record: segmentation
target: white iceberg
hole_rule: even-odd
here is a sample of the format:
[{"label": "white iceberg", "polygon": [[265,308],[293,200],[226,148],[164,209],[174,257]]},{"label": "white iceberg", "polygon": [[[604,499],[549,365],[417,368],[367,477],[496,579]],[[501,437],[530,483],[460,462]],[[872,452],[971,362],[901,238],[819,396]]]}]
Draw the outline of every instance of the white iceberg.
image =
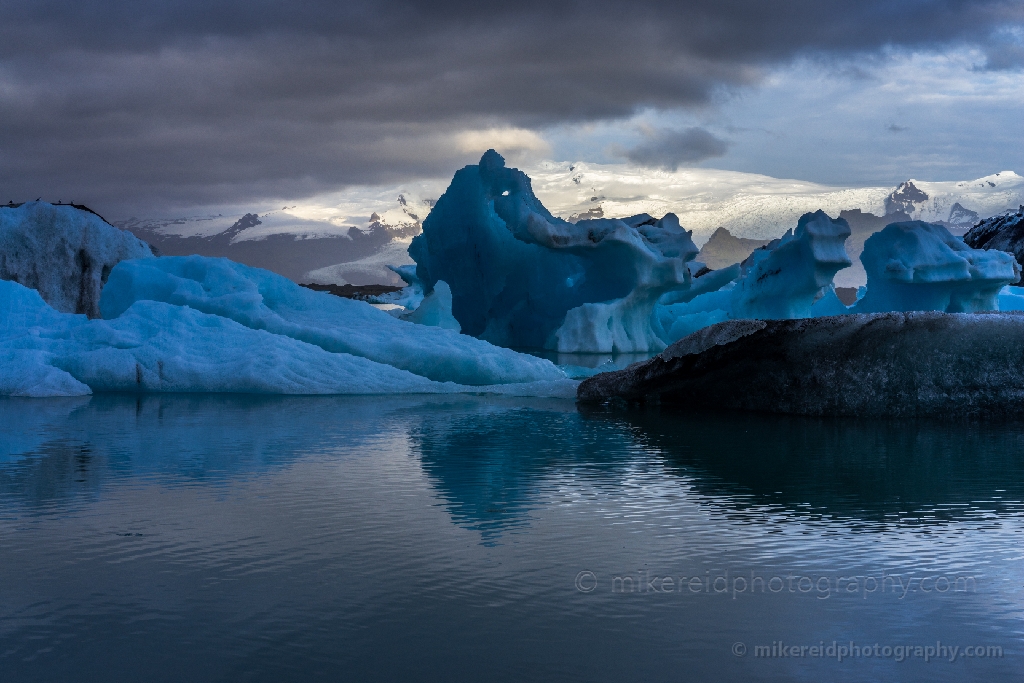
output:
[{"label": "white iceberg", "polygon": [[91,317],[99,317],[98,304],[101,290],[112,268],[123,259],[153,258],[153,254],[148,245],[130,233],[112,226],[91,211],[69,205],[54,205],[36,200],[17,206],[0,206],[0,279],[17,282],[37,290],[45,301],[58,310],[67,313],[83,313]]},{"label": "white iceberg", "polygon": [[415,309],[399,316],[404,320],[422,325],[437,327],[460,332],[461,326],[452,314],[452,295],[450,287],[443,281],[438,281],[435,285],[433,291],[423,299]]}]

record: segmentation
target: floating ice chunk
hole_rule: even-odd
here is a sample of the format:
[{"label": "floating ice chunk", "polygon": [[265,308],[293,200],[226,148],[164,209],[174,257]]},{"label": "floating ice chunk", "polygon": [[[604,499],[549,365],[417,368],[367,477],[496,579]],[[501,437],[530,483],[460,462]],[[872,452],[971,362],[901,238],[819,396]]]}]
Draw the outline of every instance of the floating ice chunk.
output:
[{"label": "floating ice chunk", "polygon": [[55,367],[47,362],[50,354],[34,350],[16,350],[4,349],[0,354],[0,396],[37,397],[85,396],[92,393],[90,388],[66,372]]},{"label": "floating ice chunk", "polygon": [[433,291],[423,299],[421,303],[414,310],[402,315],[400,319],[423,325],[443,328],[459,332],[461,328],[458,322],[453,316],[451,311],[452,303],[452,295],[449,286],[443,281],[438,281],[435,285]]},{"label": "floating ice chunk", "polygon": [[267,393],[278,394],[386,394],[467,392],[551,396],[571,396],[577,383],[565,378],[503,386],[466,387],[449,382],[439,383],[401,369],[348,354],[328,352],[317,346],[287,337],[249,328],[227,318],[161,302],[137,301],[114,320],[89,320],[83,315],[61,314],[45,304],[36,292],[12,282],[0,282],[0,395],[47,396],[83,395],[95,391]]},{"label": "floating ice chunk", "polygon": [[416,309],[425,297],[423,285],[416,275],[415,265],[404,265],[400,266],[391,265],[387,267],[406,282],[407,286],[398,291],[376,297],[372,300],[376,303],[397,305],[409,310]]},{"label": "floating ice chunk", "polygon": [[644,351],[665,346],[650,327],[650,314],[657,299],[666,292],[689,287],[690,275],[685,265],[699,251],[671,213],[659,220],[645,214],[625,219],[586,220],[573,224],[550,215],[533,193],[529,178],[519,170],[506,168],[502,157],[490,149],[476,165],[460,169],[423,224],[423,233],[413,239],[409,252],[417,264],[416,274],[427,292],[441,279],[452,287],[454,316],[461,324],[463,332],[504,346],[546,348],[564,351]]},{"label": "floating ice chunk", "polygon": [[105,319],[117,318],[137,301],[160,301],[230,319],[255,330],[262,330],[309,343],[334,353],[348,353],[432,379],[468,385],[485,385],[565,379],[563,373],[549,361],[498,347],[451,330],[422,326],[397,319],[365,303],[309,290],[269,271],[253,268],[224,259],[194,256],[125,261],[113,268],[99,305]]},{"label": "floating ice chunk", "polygon": [[102,287],[111,269],[121,260],[154,257],[148,245],[131,234],[110,225],[94,213],[67,205],[57,205],[36,201],[13,207],[0,206],[0,279],[17,282],[37,290],[45,301],[59,311],[70,313],[83,313],[91,317],[99,317],[98,304]]},{"label": "floating ice chunk", "polygon": [[998,306],[997,296],[1003,287],[1019,280],[1020,268],[1012,255],[1001,251],[972,249],[942,226],[918,221],[891,224],[867,239],[861,258],[868,276],[867,291],[851,310],[857,312],[920,311],[971,312],[996,310]]},{"label": "floating ice chunk", "polygon": [[1024,287],[1018,287],[1006,286],[1001,289],[998,294],[998,310],[1003,311],[1024,311]]},{"label": "floating ice chunk", "polygon": [[842,218],[833,220],[820,210],[812,214],[806,214],[800,218],[795,232],[789,232],[779,240],[754,251],[742,265],[743,272],[735,290],[731,314],[732,318],[785,319],[810,317],[812,305],[823,296],[838,271],[852,264],[845,250],[844,243],[851,233],[848,223]]},{"label": "floating ice chunk", "polygon": [[801,217],[795,230],[755,251],[742,264],[706,274],[695,280],[689,290],[670,293],[662,297],[660,305],[655,308],[654,315],[662,340],[671,343],[704,327],[729,319],[775,319],[802,318],[848,312],[833,292],[832,281],[835,273],[851,264],[843,245],[851,230],[844,219],[833,220],[821,211]]},{"label": "floating ice chunk", "polygon": [[586,303],[568,311],[562,324],[555,332],[557,351],[565,353],[627,353],[663,349],[665,345],[651,325],[651,313],[660,292],[635,292],[624,298],[605,303]]}]

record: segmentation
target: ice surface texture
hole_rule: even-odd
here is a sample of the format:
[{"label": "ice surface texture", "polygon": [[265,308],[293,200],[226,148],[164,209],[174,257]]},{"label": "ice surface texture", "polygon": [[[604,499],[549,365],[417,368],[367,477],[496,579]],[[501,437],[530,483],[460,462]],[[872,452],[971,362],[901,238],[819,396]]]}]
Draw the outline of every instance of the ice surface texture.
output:
[{"label": "ice surface texture", "polygon": [[[971,249],[942,226],[921,222],[893,223],[868,239],[860,258],[868,274],[867,293],[850,309],[839,300],[832,285],[837,272],[852,265],[844,246],[852,231],[845,218],[832,219],[822,211],[803,215],[794,230],[754,252],[741,264],[693,277],[687,265],[696,255],[695,247],[672,213],[657,221],[645,214],[622,219],[585,220],[572,224],[552,216],[533,194],[529,178],[519,170],[506,168],[500,155],[491,150],[477,164],[458,171],[409,248],[417,269],[401,276],[413,285],[408,291],[429,293],[440,279],[452,286],[452,312],[463,332],[503,346],[548,348],[564,352],[628,353],[657,351],[699,329],[729,319],[797,319],[860,312],[927,310],[963,313],[998,309],[1000,301],[1018,305],[999,290],[1018,279],[1019,269],[1008,254]],[[437,317],[425,311],[424,320]]]},{"label": "ice surface texture", "polygon": [[394,318],[366,303],[309,290],[271,272],[250,267],[221,258],[193,256],[126,261],[113,268],[99,304],[104,318],[117,318],[137,301],[159,301],[227,318],[255,330],[263,330],[318,346],[328,352],[347,353],[408,371],[430,379],[469,385],[487,385],[564,379],[564,374],[549,361],[515,352],[441,327],[419,325]]},{"label": "ice surface texture", "polygon": [[723,322],[682,339],[655,358],[585,380],[579,387],[578,397],[585,402],[620,400],[628,402],[660,402],[690,408],[720,408],[811,415],[904,416],[1019,415],[1024,408],[1024,371],[1020,362],[1024,332],[1024,315],[921,312],[858,314],[798,320],[739,320]]},{"label": "ice surface texture", "polygon": [[843,246],[851,230],[844,219],[833,220],[821,211],[801,217],[795,230],[755,251],[740,265],[708,273],[697,279],[690,291],[682,295],[668,294],[655,310],[662,339],[669,344],[705,326],[729,319],[769,319],[804,318],[828,313],[837,314],[846,311],[831,289],[835,273],[851,264]]},{"label": "ice surface texture", "polygon": [[429,295],[423,298],[415,309],[401,316],[401,319],[422,325],[439,327],[459,332],[462,328],[452,314],[452,294],[449,286],[443,281],[438,281]]},{"label": "ice surface texture", "polygon": [[483,387],[433,381],[405,370],[350,354],[329,352],[318,346],[286,336],[248,327],[225,317],[201,312],[194,308],[153,301],[137,301],[113,320],[89,320],[86,316],[61,313],[48,306],[35,291],[12,282],[0,282],[0,395],[27,396],[75,396],[100,391],[268,393],[280,394],[384,394],[476,392],[517,395],[564,396],[574,393],[576,383],[563,378]]},{"label": "ice surface texture", "polygon": [[651,326],[651,310],[662,293],[688,287],[691,278],[685,264],[699,251],[671,213],[659,220],[644,214],[624,219],[599,219],[570,223],[550,215],[533,193],[529,178],[519,170],[506,168],[502,157],[492,150],[484,154],[479,163],[459,170],[424,222],[423,233],[413,239],[409,252],[417,264],[416,275],[428,294],[439,279],[449,283],[452,293],[452,311],[464,333],[504,346],[557,349],[561,351],[628,352],[665,348]]},{"label": "ice surface texture", "polygon": [[67,205],[57,205],[36,201],[13,207],[0,206],[0,279],[18,282],[37,290],[45,301],[59,311],[67,313],[82,313],[94,318],[99,316],[100,292],[112,268],[121,260],[154,257],[148,246],[130,233],[111,226],[95,214]]},{"label": "ice surface texture", "polygon": [[976,312],[999,310],[998,294],[1003,287],[1018,281],[1021,268],[1012,255],[1001,251],[973,249],[938,225],[915,221],[891,224],[867,239],[861,256],[868,278],[866,292],[852,310],[859,312],[910,311]]}]

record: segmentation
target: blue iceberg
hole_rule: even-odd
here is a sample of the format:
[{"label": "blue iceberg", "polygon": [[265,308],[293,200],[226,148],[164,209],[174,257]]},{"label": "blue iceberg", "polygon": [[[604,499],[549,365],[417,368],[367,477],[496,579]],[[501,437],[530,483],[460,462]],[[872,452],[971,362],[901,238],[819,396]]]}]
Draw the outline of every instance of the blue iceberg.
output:
[{"label": "blue iceberg", "polygon": [[100,308],[105,319],[116,319],[138,301],[157,301],[230,319],[248,328],[265,331],[311,344],[331,353],[347,353],[401,369],[437,381],[450,381],[469,386],[559,380],[566,375],[549,361],[496,346],[443,327],[420,325],[400,320],[368,304],[306,289],[279,275],[221,258],[191,256],[125,261],[115,266],[101,297]]},{"label": "blue iceberg", "polygon": [[423,224],[423,233],[412,240],[409,253],[416,263],[415,276],[402,274],[429,295],[439,280],[446,282],[452,291],[452,313],[465,333],[505,347],[542,348],[570,352],[644,352],[665,347],[652,325],[652,312],[660,296],[670,291],[688,288],[692,279],[686,265],[698,252],[689,232],[683,231],[673,213],[657,220],[645,214],[622,219],[582,220],[574,224],[552,216],[534,195],[529,178],[519,170],[506,168],[502,157],[490,149],[478,163],[459,170]]},{"label": "blue iceberg", "polygon": [[665,297],[655,311],[662,340],[670,344],[702,328],[730,319],[788,319],[837,314],[846,310],[834,293],[833,278],[838,271],[852,264],[843,246],[851,231],[844,219],[834,220],[821,211],[804,215],[794,230],[754,252],[743,263],[706,274],[697,279],[689,292]]},{"label": "blue iceberg", "polygon": [[924,311],[967,312],[995,311],[1000,309],[999,291],[1020,279],[1020,267],[1011,253],[993,250],[972,249],[942,226],[918,221],[890,224],[866,240],[861,259],[867,273],[867,287],[863,296],[854,307],[855,312]]},{"label": "blue iceberg", "polygon": [[[0,395],[41,397],[86,395],[96,391],[267,393],[276,394],[387,394],[472,392],[532,396],[573,396],[576,384],[548,363],[549,372],[526,375],[523,382],[471,387],[449,381],[436,381],[395,366],[347,353],[327,351],[317,345],[261,329],[253,329],[227,317],[202,312],[192,307],[148,300],[137,301],[112,320],[90,320],[84,315],[60,313],[44,302],[37,292],[13,282],[0,282]],[[362,303],[385,320],[424,330],[435,329],[400,322]],[[382,337],[389,328],[377,327],[376,333]],[[537,380],[543,374],[551,379]]]}]

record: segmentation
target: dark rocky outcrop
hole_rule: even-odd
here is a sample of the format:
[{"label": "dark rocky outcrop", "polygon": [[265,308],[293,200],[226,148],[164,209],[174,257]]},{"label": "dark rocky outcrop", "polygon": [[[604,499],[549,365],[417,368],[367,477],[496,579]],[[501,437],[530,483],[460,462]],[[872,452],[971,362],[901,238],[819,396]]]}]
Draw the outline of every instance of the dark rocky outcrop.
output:
[{"label": "dark rocky outcrop", "polygon": [[977,223],[980,217],[978,213],[963,206],[958,202],[951,207],[949,216],[947,220],[947,226],[951,229],[956,228],[965,229],[969,229]]},{"label": "dark rocky outcrop", "polygon": [[1009,213],[991,217],[980,222],[964,235],[964,241],[968,246],[978,249],[992,249],[1012,253],[1019,264],[1024,268],[1024,205],[1015,213]]},{"label": "dark rocky outcrop", "polygon": [[929,199],[929,196],[915,185],[911,179],[897,186],[886,198],[884,203],[886,215],[901,212],[912,215],[917,207],[916,205]]},{"label": "dark rocky outcrop", "polygon": [[714,270],[726,267],[735,263],[741,263],[756,249],[768,244],[769,240],[761,240],[737,237],[733,235],[724,227],[719,227],[702,247],[696,258],[697,261],[705,263],[707,267]]},{"label": "dark rocky outcrop", "polygon": [[596,375],[580,384],[577,398],[582,402],[664,403],[693,408],[737,409],[801,415],[900,416],[1024,416],[1024,314],[954,314],[929,312],[850,315],[798,320],[740,320],[723,322],[687,336],[656,357],[618,371]]},{"label": "dark rocky outcrop", "polygon": [[310,283],[299,285],[315,291],[327,292],[339,297],[367,301],[382,295],[400,291],[403,287],[384,285],[354,285],[348,284],[343,285]]},{"label": "dark rocky outcrop", "polygon": [[155,246],[161,254],[170,256],[195,254],[213,257],[225,257],[244,264],[273,271],[297,282],[305,279],[310,271],[327,266],[354,261],[375,254],[393,240],[419,234],[419,224],[392,226],[382,221],[378,215],[372,215],[370,224],[364,229],[351,227],[346,235],[310,236],[286,233],[271,234],[259,239],[238,239],[245,232],[263,223],[257,214],[247,213],[226,230],[211,236],[182,236],[128,221],[120,226]]}]

